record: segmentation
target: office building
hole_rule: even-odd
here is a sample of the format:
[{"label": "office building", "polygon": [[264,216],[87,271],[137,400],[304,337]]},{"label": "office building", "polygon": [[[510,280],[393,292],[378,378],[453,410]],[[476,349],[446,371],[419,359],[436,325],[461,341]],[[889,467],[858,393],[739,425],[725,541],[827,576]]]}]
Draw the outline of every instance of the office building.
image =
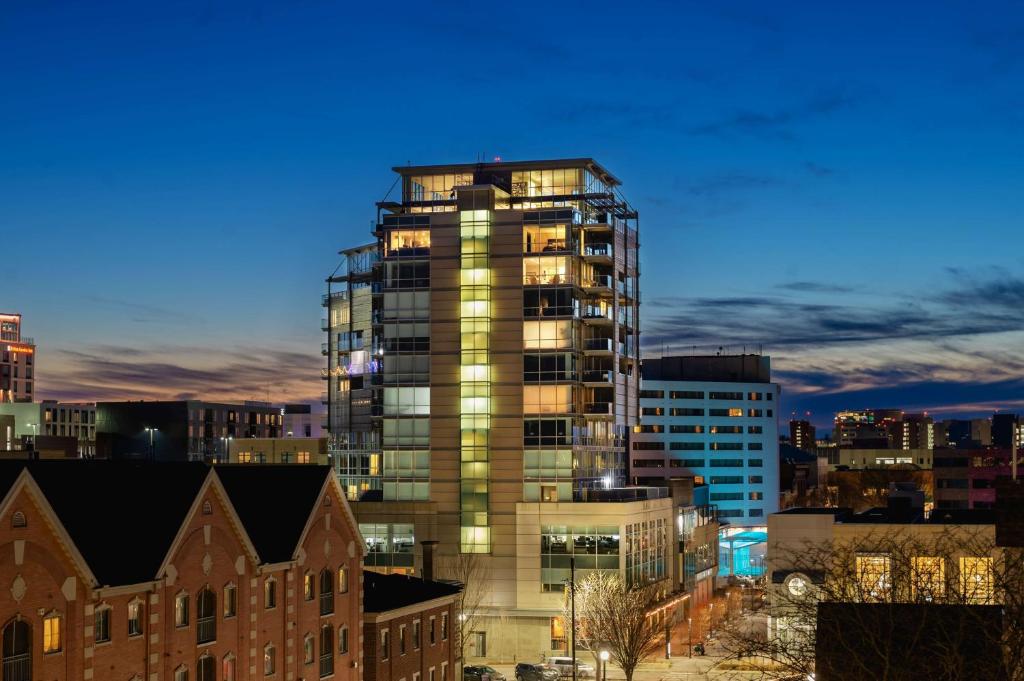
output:
[{"label": "office building", "polygon": [[35,389],[36,346],[33,339],[22,335],[22,315],[14,313],[0,313],[0,403],[9,402],[30,402],[34,399]]},{"label": "office building", "polygon": [[251,438],[276,438],[281,436],[283,427],[281,409],[262,402],[246,402],[241,405],[188,400],[175,401],[99,402],[96,407],[96,452],[98,458],[115,459],[146,459],[164,461],[227,461],[229,444],[232,439]]},{"label": "office building", "polygon": [[879,449],[891,447],[893,443],[893,434],[892,425],[902,421],[903,413],[900,409],[868,409],[864,410],[848,410],[838,412],[834,420],[833,439],[839,447]]},{"label": "office building", "polygon": [[902,414],[899,421],[893,421],[888,424],[891,446],[896,449],[910,450],[935,449],[935,440],[934,423],[932,417],[926,414]]},{"label": "office building", "polygon": [[3,674],[5,681],[56,679],[243,681],[261,679],[362,679],[360,544],[354,519],[331,468],[310,466],[206,466],[198,463],[58,462],[0,462],[0,544],[13,548],[0,556]]},{"label": "office building", "polygon": [[1005,449],[1018,449],[1022,447],[1020,424],[1020,418],[1017,414],[1009,413],[995,413],[991,419],[991,434],[992,446]]},{"label": "office building", "polygon": [[789,423],[790,435],[790,444],[795,448],[806,451],[814,451],[816,444],[816,431],[814,426],[807,420],[791,420]]},{"label": "office building", "polygon": [[770,357],[758,355],[651,357],[643,361],[643,383],[640,397],[641,421],[634,434],[631,455],[631,476],[638,483],[651,485],[686,470],[700,476],[710,485],[710,501],[717,506],[718,516],[733,526],[763,526],[767,515],[779,509],[779,446],[775,410],[778,403],[779,386],[770,380]]},{"label": "office building", "polygon": [[621,197],[618,179],[590,158],[560,160],[400,167],[397,194],[379,204],[373,243],[341,252],[345,262],[328,280],[324,318],[329,446],[364,532],[378,546],[374,568],[383,571],[421,571],[420,541],[435,540],[441,565],[459,555],[479,555],[491,575],[475,656],[510,660],[550,652],[552,620],[557,619],[570,552],[577,551],[580,569],[615,569],[631,580],[656,581],[669,578],[668,544],[675,518],[672,501],[662,490],[618,490],[627,481],[627,435],[637,419],[638,355],[638,287],[637,214]]},{"label": "office building", "polygon": [[[939,509],[991,509],[995,507],[997,485],[1000,481],[1011,479],[1013,471],[1013,450],[994,447],[976,449],[936,450],[933,471],[935,486],[935,506]],[[1017,450],[1018,467],[1022,459],[1022,452]]]},{"label": "office building", "polygon": [[978,449],[990,446],[992,442],[992,423],[987,417],[967,420],[951,419],[935,425],[944,427],[945,439],[936,438],[937,442],[945,442],[946,446],[955,448]]}]

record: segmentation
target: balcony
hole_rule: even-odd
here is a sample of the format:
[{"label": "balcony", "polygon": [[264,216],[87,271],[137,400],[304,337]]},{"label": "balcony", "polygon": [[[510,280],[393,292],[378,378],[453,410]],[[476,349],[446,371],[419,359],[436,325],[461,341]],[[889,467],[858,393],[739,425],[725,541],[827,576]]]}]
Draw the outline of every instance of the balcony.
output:
[{"label": "balcony", "polygon": [[327,342],[321,344],[321,354],[323,355],[327,355],[329,351],[329,343],[325,343]]},{"label": "balcony", "polygon": [[616,289],[621,297],[633,300],[635,292],[631,279],[626,281],[620,281],[616,282]]},{"label": "balcony", "polygon": [[585,355],[592,356],[610,356],[614,354],[614,341],[610,338],[589,338],[584,340],[584,345],[583,350]]},{"label": "balcony", "polygon": [[583,256],[584,260],[588,262],[609,265],[613,264],[613,249],[611,244],[595,244],[584,247]]},{"label": "balcony", "polygon": [[583,408],[584,416],[590,418],[611,418],[613,415],[613,406],[611,402],[591,402],[583,404]]},{"label": "balcony", "polygon": [[609,387],[614,385],[614,372],[611,370],[590,370],[583,373],[583,383],[589,387]]},{"label": "balcony", "polygon": [[326,318],[322,318],[320,327],[322,331],[329,331],[330,329],[329,320]]},{"label": "balcony", "polygon": [[610,306],[606,307],[590,305],[583,306],[582,317],[585,324],[596,326],[609,326],[613,324],[613,312]]},{"label": "balcony", "polygon": [[611,275],[596,275],[587,280],[583,280],[582,287],[588,294],[595,295],[605,295],[609,296],[613,294],[614,288],[614,283]]}]

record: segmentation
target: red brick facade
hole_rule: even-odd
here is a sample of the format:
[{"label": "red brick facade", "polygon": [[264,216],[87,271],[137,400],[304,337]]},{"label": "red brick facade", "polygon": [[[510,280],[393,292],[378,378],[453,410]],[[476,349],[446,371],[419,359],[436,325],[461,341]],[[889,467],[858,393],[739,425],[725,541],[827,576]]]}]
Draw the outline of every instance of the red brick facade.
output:
[{"label": "red brick facade", "polygon": [[[365,681],[455,681],[455,651],[453,629],[455,613],[454,596],[381,613],[365,613],[363,654],[365,662]],[[383,632],[389,636],[388,655],[384,656]],[[402,633],[404,629],[406,651],[402,652]],[[417,622],[419,626],[419,644],[415,639]]]},{"label": "red brick facade", "polygon": [[[252,679],[292,681],[326,678],[359,681],[363,669],[359,637],[362,541],[333,475],[326,469],[318,498],[286,500],[311,512],[290,560],[269,564],[260,558],[253,540],[218,476],[216,468],[211,468],[160,567],[149,582],[103,585],[26,467],[9,488],[0,505],[0,627],[4,627],[4,679],[42,681],[109,679],[113,681],[242,681]],[[133,561],[133,536],[119,537],[118,560]],[[134,505],[125,497],[125,513],[160,512],[146,507],[144,489]],[[127,490],[96,489],[95,494],[126,494]],[[312,595],[305,590],[306,575],[312,575]]]}]

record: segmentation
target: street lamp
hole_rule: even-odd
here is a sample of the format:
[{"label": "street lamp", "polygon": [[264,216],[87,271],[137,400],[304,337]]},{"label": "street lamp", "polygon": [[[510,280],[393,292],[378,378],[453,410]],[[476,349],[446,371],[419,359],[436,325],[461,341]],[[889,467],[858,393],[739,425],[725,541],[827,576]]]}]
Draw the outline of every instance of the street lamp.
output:
[{"label": "street lamp", "polygon": [[233,439],[233,436],[229,436],[225,437],[219,437],[222,442],[222,451],[225,464],[230,461],[229,454],[229,447],[230,443]]},{"label": "street lamp", "polygon": [[155,450],[154,439],[155,433],[159,430],[156,428],[146,427],[145,430],[149,435],[150,452],[150,456],[151,460],[155,460]]},{"label": "street lamp", "polygon": [[36,449],[37,439],[37,429],[39,424],[35,423],[28,423],[27,425],[31,427],[33,430],[32,449],[34,453]]},{"label": "street lamp", "polygon": [[688,627],[688,657],[692,658],[692,615],[691,617],[687,617]]},{"label": "street lamp", "polygon": [[709,608],[709,638],[713,638],[714,634],[714,624],[713,619],[714,603],[710,603]]},{"label": "street lamp", "polygon": [[607,664],[610,657],[609,651],[605,650],[601,650],[599,653],[599,659],[601,663],[601,681],[607,681]]}]

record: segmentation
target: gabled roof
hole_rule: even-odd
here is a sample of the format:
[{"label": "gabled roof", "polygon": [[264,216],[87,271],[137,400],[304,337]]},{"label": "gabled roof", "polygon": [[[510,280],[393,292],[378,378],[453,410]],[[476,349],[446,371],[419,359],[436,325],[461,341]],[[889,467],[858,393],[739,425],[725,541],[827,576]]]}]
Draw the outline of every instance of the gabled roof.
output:
[{"label": "gabled roof", "polygon": [[206,477],[209,469],[203,464],[174,464],[91,461],[43,461],[4,462],[0,469],[0,484],[7,484],[11,468],[27,469],[69,537],[93,573],[100,586],[133,584],[152,580]]},{"label": "gabled roof", "polygon": [[273,465],[258,464],[248,465],[233,464],[216,466],[214,470],[253,543],[261,561],[265,563],[276,563],[288,561],[292,559],[320,493],[333,470],[328,466],[304,465],[293,464]]},{"label": "gabled roof", "polygon": [[396,574],[386,575],[366,570],[363,572],[364,612],[375,613],[384,612],[457,594],[461,591],[461,587],[447,582],[429,581],[420,578]]}]

